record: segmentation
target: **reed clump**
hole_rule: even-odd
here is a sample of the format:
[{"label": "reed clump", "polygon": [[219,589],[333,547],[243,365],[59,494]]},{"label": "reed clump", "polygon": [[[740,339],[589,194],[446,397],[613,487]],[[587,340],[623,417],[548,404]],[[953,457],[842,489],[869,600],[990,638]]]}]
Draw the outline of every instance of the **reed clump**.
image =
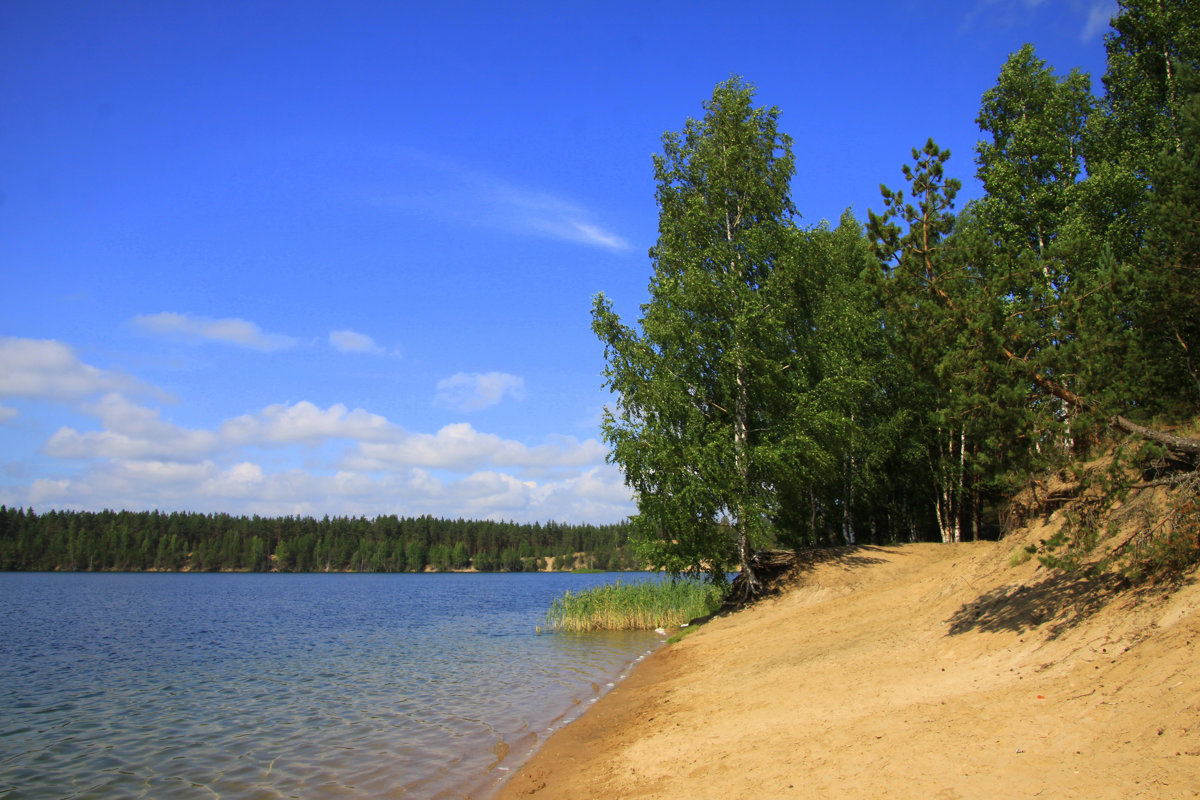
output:
[{"label": "reed clump", "polygon": [[725,593],[722,587],[696,580],[680,579],[674,580],[628,582],[618,581],[578,592],[567,591],[553,601],[545,619],[546,627],[557,631],[574,632],[626,630],[646,630],[679,626],[695,618],[711,614],[720,608]]}]

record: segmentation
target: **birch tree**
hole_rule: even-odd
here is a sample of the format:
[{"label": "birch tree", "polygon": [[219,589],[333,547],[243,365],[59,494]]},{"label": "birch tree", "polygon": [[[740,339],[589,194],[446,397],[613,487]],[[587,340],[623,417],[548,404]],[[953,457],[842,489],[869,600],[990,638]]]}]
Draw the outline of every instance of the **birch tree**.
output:
[{"label": "birch tree", "polygon": [[700,120],[689,119],[681,132],[663,136],[663,152],[653,158],[659,210],[659,238],[650,253],[654,271],[638,329],[623,324],[604,295],[596,296],[592,327],[606,347],[605,383],[616,394],[615,405],[603,417],[603,436],[637,496],[638,513],[633,522],[640,555],[655,566],[677,573],[705,573],[720,582],[730,568],[741,568],[751,595],[762,590],[751,561],[756,548],[769,541],[779,475],[805,451],[789,402],[789,383],[804,355],[787,336],[788,325],[804,315],[793,281],[784,279],[795,214],[788,190],[794,167],[790,138],[777,130],[778,109],[753,107],[754,88],[736,77],[717,86]]}]

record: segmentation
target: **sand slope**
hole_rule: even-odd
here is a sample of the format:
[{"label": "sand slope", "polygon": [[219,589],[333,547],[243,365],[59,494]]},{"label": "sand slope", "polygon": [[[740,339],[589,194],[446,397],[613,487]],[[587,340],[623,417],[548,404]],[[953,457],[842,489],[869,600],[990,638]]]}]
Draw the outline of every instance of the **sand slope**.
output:
[{"label": "sand slope", "polygon": [[1040,568],[1035,560],[1012,568],[1007,561],[1014,542],[922,545],[837,550],[799,575],[793,588],[750,609],[713,620],[643,663],[627,681],[553,738],[501,789],[500,798],[610,798],[947,798],[1167,798],[1200,796],[1200,586],[1193,580],[1177,591],[1123,594],[1097,604],[1087,586]]}]

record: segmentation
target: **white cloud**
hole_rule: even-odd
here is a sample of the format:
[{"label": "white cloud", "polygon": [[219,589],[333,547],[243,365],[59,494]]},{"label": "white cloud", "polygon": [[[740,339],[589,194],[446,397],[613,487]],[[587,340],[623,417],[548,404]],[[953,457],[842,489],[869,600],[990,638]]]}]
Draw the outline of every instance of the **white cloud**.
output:
[{"label": "white cloud", "polygon": [[478,432],[468,423],[455,423],[444,427],[435,434],[407,434],[398,441],[386,443],[363,442],[342,462],[346,468],[369,471],[379,471],[407,467],[416,467],[464,472],[484,467],[501,468],[515,468],[523,477],[542,477],[561,474],[564,469],[576,469],[603,462],[608,451],[595,438],[580,442],[572,437],[552,437],[547,444],[531,446],[491,434]]},{"label": "white cloud", "polygon": [[340,352],[377,353],[383,352],[383,348],[376,344],[370,336],[350,330],[336,330],[329,334],[329,344]]},{"label": "white cloud", "polygon": [[532,499],[527,514],[536,519],[559,519],[619,521],[637,512],[630,489],[625,485],[623,475],[615,465],[601,464],[592,467],[579,476],[566,480],[543,484]]},{"label": "white cloud", "polygon": [[268,516],[293,515],[381,515],[460,517],[525,522],[553,520],[599,524],[620,521],[636,511],[615,467],[599,466],[576,478],[549,483],[521,480],[501,471],[488,470],[467,474],[456,480],[440,480],[419,469],[408,469],[373,477],[347,470],[323,475],[296,468],[270,473],[254,462],[239,462],[223,468],[211,461],[192,464],[116,459],[92,466],[73,478],[39,478],[21,497],[5,496],[6,503],[54,508],[186,509],[195,511]]},{"label": "white cloud", "polygon": [[13,396],[60,401],[76,400],[104,392],[136,392],[147,391],[149,387],[131,376],[96,368],[81,362],[70,346],[54,340],[39,340],[7,337],[0,340],[0,396]]},{"label": "white cloud", "polygon": [[273,444],[310,443],[331,439],[350,439],[372,442],[395,440],[401,431],[384,417],[360,409],[348,410],[344,404],[335,404],[324,410],[305,400],[293,405],[277,404],[269,406],[257,414],[240,416],[226,421],[220,426],[219,433],[225,441],[235,444]]},{"label": "white cloud", "polygon": [[[163,411],[134,402],[123,392],[150,389],[132,377],[83,364],[70,347],[55,341],[0,339],[0,395],[67,402],[97,422],[95,431],[61,424],[42,444],[41,453],[55,464],[25,479],[0,486],[0,502],[49,508],[186,510],[271,515],[423,515],[500,519],[611,522],[627,517],[635,508],[617,470],[603,463],[607,451],[598,440],[555,435],[532,445],[480,431],[464,422],[445,426],[435,433],[408,432],[381,415],[336,403],[324,409],[308,401],[272,405],[207,428],[190,428],[163,417]],[[502,373],[456,376],[443,383],[446,396],[461,404],[485,404],[521,394],[522,380]],[[0,423],[15,418],[18,409],[0,406]],[[37,425],[37,408],[21,409]]]},{"label": "white cloud", "polygon": [[520,450],[509,450],[505,452],[506,460],[501,463],[522,468],[522,475],[537,476],[548,474],[552,471],[557,472],[563,468],[577,468],[604,462],[609,450],[597,439],[590,439],[580,442],[572,436],[551,436],[546,444],[529,447],[521,446]]},{"label": "white cloud", "polygon": [[273,351],[293,346],[296,339],[282,334],[266,333],[254,323],[236,318],[226,318],[216,319],[200,316],[170,312],[136,316],[131,322],[136,327],[154,334],[181,338],[188,341],[213,341],[263,351]]},{"label": "white cloud", "polygon": [[[961,4],[960,8],[964,15],[959,26],[959,34],[983,29],[994,30],[1002,30],[1012,28],[1026,23],[1037,15],[1039,6],[1043,5],[1044,0],[975,0],[975,2]],[[1074,4],[1081,0],[1069,0]]]},{"label": "white cloud", "polygon": [[106,508],[137,510],[159,508],[198,510],[200,505],[195,490],[219,471],[212,462],[187,464],[158,460],[147,461],[114,459],[88,468],[77,476],[66,478],[42,478],[33,482],[27,496],[28,504],[60,508],[66,507],[98,510]]},{"label": "white cloud", "polygon": [[443,406],[462,411],[476,411],[495,405],[502,401],[506,396],[516,400],[524,399],[524,379],[517,376],[499,372],[477,373],[459,373],[438,381],[436,401]]},{"label": "white cloud", "polygon": [[188,437],[172,440],[149,440],[109,431],[93,431],[81,432],[69,427],[62,427],[51,436],[42,449],[46,454],[57,458],[74,459],[125,458],[141,459],[156,458],[168,458],[180,462],[185,462],[212,449],[207,441],[212,435],[202,431],[191,432],[197,439],[189,441]]},{"label": "white cloud", "polygon": [[472,511],[471,517],[496,517],[526,507],[529,502],[531,492],[537,488],[536,484],[523,482],[507,474],[491,471],[485,471],[472,474],[454,484],[451,493],[459,505]]},{"label": "white cloud", "polygon": [[488,463],[504,462],[504,453],[512,454],[520,452],[524,446],[517,442],[504,440],[493,434],[478,433],[469,423],[455,423],[444,427],[435,434],[406,434],[401,441],[388,443],[360,442],[354,454],[350,455],[345,462],[350,468],[374,471],[413,466],[427,468],[460,471],[467,471]]},{"label": "white cloud", "polygon": [[120,395],[113,393],[83,407],[84,411],[99,417],[105,430],[81,432],[69,427],[60,428],[46,443],[43,449],[46,454],[57,458],[78,459],[117,458],[146,459],[167,459],[177,462],[193,461],[211,454],[219,443],[216,435],[209,431],[185,429],[160,419],[159,411],[135,404]]},{"label": "white cloud", "polygon": [[[27,493],[19,505],[40,505],[51,508],[78,507],[88,507],[89,493],[82,491],[72,480],[40,478],[33,481]],[[13,505],[10,497],[8,505]]]}]

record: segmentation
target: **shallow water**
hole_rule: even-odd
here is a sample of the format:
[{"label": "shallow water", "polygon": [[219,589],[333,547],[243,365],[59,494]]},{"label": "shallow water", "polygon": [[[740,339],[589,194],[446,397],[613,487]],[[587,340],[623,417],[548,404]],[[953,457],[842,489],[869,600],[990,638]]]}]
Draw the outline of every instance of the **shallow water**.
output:
[{"label": "shallow water", "polygon": [[406,798],[459,797],[488,790],[550,732],[569,721],[661,641],[654,633],[538,635],[534,629],[554,595],[612,580],[615,575],[517,574],[369,575],[10,574],[0,576],[0,798]]}]

